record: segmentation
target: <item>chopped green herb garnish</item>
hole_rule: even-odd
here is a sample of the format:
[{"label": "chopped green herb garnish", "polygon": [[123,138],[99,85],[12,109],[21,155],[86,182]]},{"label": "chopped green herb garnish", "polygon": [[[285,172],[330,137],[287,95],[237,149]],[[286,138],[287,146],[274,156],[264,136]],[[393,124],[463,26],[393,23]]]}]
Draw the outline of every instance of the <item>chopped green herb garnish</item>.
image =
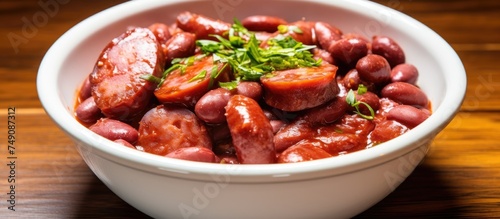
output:
[{"label": "chopped green herb garnish", "polygon": [[[358,101],[354,92],[352,89],[350,89],[347,94],[346,99],[347,104],[348,104],[356,109],[355,110],[354,112],[363,118],[367,119],[368,120],[373,120],[375,116],[375,113],[372,107],[368,104],[366,102]],[[361,112],[360,113],[359,105],[362,104],[366,106],[370,112],[370,115],[366,115]],[[358,89],[358,95],[359,93],[359,87]]]},{"label": "chopped green herb garnish", "polygon": [[206,70],[202,70],[202,71],[188,81],[188,82],[192,82],[197,80],[201,80],[205,78],[206,76],[207,71]]},{"label": "chopped green herb garnish", "polygon": [[358,94],[361,95],[362,95],[368,91],[368,88],[362,84],[359,84],[357,91]]},{"label": "chopped green herb garnish", "polygon": [[143,76],[142,74],[140,78],[154,83],[159,83],[161,82],[161,78],[159,78],[151,74],[144,74]]},{"label": "chopped green herb garnish", "polygon": [[220,87],[224,88],[228,90],[232,90],[237,88],[238,82],[236,81],[231,81],[229,82],[219,82]]},{"label": "chopped green herb garnish", "polygon": [[[236,18],[229,31],[222,36],[218,35],[210,35],[217,40],[197,40],[196,44],[200,49],[204,56],[211,55],[214,62],[225,63],[225,67],[220,70],[212,69],[210,73],[212,79],[216,78],[224,68],[230,67],[233,73],[234,82],[220,82],[220,86],[228,88],[234,88],[241,81],[258,81],[262,76],[266,76],[274,71],[303,67],[313,67],[320,66],[322,61],[314,59],[313,54],[309,51],[317,46],[311,45],[304,45],[289,36],[280,35],[267,41],[267,47],[261,47],[262,42],[258,40],[253,32],[248,31]],[[176,59],[172,60],[172,66],[165,71],[160,81],[161,82],[173,71],[179,69],[184,72],[187,66],[192,65],[202,55],[197,55],[188,58]],[[278,28],[286,28],[297,33],[303,33],[298,27],[282,25]],[[205,77],[208,72],[201,72],[189,81],[195,81]]]}]

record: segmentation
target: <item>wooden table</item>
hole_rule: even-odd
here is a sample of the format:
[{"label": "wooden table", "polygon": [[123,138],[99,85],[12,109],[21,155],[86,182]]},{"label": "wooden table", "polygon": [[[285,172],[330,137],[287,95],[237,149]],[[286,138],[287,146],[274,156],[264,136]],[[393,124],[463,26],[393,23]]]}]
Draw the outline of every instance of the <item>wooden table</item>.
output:
[{"label": "wooden table", "polygon": [[[0,170],[0,218],[40,217],[45,218],[148,218],[120,199],[95,177],[79,156],[70,141],[45,114],[37,97],[35,82],[38,66],[49,46],[63,33],[78,22],[97,12],[122,2],[118,0],[108,1],[64,1],[60,0],[24,1],[9,0],[0,2],[1,39],[0,56],[0,137],[1,141],[0,154],[2,162]],[[471,1],[467,0],[449,1],[419,0],[378,0],[378,2],[394,8],[413,17],[429,26],[446,39],[458,53],[464,63],[468,76],[467,95],[459,114],[435,140],[427,158],[401,186],[379,203],[360,215],[359,218],[383,217],[405,218],[410,216],[447,218],[452,217],[470,217],[475,218],[500,216],[500,50],[500,1],[494,0]],[[15,176],[15,212],[8,209],[11,190],[8,182],[11,171],[7,142],[8,131],[7,117],[10,107],[16,108]],[[38,2],[54,3],[50,7],[38,4]]]}]

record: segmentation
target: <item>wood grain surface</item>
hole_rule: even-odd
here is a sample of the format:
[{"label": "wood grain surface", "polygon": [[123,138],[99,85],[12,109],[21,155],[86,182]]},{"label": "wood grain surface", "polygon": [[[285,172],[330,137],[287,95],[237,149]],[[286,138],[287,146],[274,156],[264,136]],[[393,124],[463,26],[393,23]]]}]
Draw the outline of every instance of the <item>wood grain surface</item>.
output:
[{"label": "wood grain surface", "polygon": [[[149,218],[112,193],[88,168],[78,154],[69,138],[51,121],[42,108],[37,96],[35,80],[38,67],[46,51],[60,35],[79,22],[91,15],[122,2],[118,0],[106,1],[72,1],[54,0],[24,1],[9,0],[0,2],[0,111],[0,160],[0,218]],[[425,0],[376,0],[381,4],[394,8],[422,22],[437,32],[455,49],[462,60],[467,72],[468,84],[466,97],[459,113],[443,132],[436,137],[430,152],[424,161],[403,184],[383,200],[357,217],[362,218],[405,218],[410,217],[429,218],[485,218],[500,217],[500,48],[500,1],[494,0],[447,0],[443,1]],[[8,132],[7,119],[9,107],[16,107],[16,128],[15,211],[9,210],[9,186],[8,179],[10,172],[7,143]],[[48,2],[56,4],[47,12],[43,4]],[[30,27],[26,27],[28,22],[37,22]]]}]

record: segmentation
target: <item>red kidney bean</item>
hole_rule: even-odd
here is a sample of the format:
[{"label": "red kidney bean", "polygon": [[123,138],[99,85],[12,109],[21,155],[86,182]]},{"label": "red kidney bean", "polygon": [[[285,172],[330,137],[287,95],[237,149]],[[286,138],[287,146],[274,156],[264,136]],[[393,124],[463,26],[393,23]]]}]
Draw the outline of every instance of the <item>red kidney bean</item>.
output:
[{"label": "red kidney bean", "polygon": [[222,35],[229,30],[231,26],[231,24],[219,20],[215,20],[202,15],[197,14],[189,12],[182,12],[177,16],[176,23],[177,27],[187,32],[195,33],[197,39],[213,39],[215,38],[208,36],[212,34],[224,36]]},{"label": "red kidney bean", "polygon": [[114,142],[130,148],[135,149],[136,149],[136,147],[132,145],[132,144],[125,140],[121,139],[117,139],[115,140],[114,141]]},{"label": "red kidney bean", "polygon": [[357,38],[345,38],[339,40],[332,44],[330,51],[334,59],[346,64],[349,66],[352,66],[356,64],[358,60],[364,57],[368,54],[368,48],[366,42],[362,41]]},{"label": "red kidney bean", "polygon": [[90,130],[101,136],[113,141],[120,139],[124,140],[132,144],[136,143],[138,139],[138,131],[131,126],[123,122],[117,120],[105,118],[100,119],[94,124],[89,127],[89,131]]},{"label": "red kidney bean", "polygon": [[404,82],[409,83],[415,85],[419,75],[417,68],[415,66],[411,64],[404,63],[402,64],[396,65],[391,71],[391,81],[394,82]]},{"label": "red kidney bean", "polygon": [[146,74],[150,74],[160,78],[162,74],[164,66],[164,59],[161,47],[153,33],[148,28],[135,28],[126,32],[113,40],[108,44],[99,57],[93,71],[90,75],[90,81],[92,85],[92,94],[97,105],[101,110],[103,114],[110,118],[126,121],[135,117],[147,107],[151,100],[156,84],[140,77]]},{"label": "red kidney bean", "polygon": [[385,86],[381,91],[381,96],[386,97],[395,101],[402,104],[415,106],[420,108],[424,108],[428,107],[429,102],[427,96],[422,90],[415,86],[411,84],[404,82],[394,82]]},{"label": "red kidney bean", "polygon": [[262,77],[261,80],[264,91],[264,99],[267,104],[278,109],[285,111],[298,111],[318,106],[334,98],[338,94],[339,90],[336,80],[336,73],[337,67],[329,64],[323,64],[322,66],[314,68],[299,68],[279,71],[275,71],[273,77]]},{"label": "red kidney bean", "polygon": [[160,23],[155,23],[147,27],[150,29],[156,37],[160,44],[164,44],[170,39],[171,35],[169,29],[169,28],[166,24]]},{"label": "red kidney bean", "polygon": [[311,144],[308,142],[300,142],[288,148],[279,155],[277,163],[294,163],[307,161],[321,159],[331,157],[331,155],[324,150]]},{"label": "red kidney bean", "polygon": [[167,154],[166,157],[191,161],[203,162],[214,163],[219,163],[220,159],[213,153],[213,151],[207,148],[203,147],[188,147],[186,148],[179,148]]},{"label": "red kidney bean", "polygon": [[[197,61],[192,65],[186,67],[182,73],[180,69],[175,70],[168,75],[162,85],[154,91],[154,94],[161,103],[172,103],[184,105],[190,107],[194,106],[199,99],[207,92],[211,89],[210,85],[215,84],[219,81],[227,81],[229,68],[222,63],[214,63],[212,56],[208,56]],[[211,78],[211,71],[215,66],[218,70],[216,71],[222,71],[217,78]],[[199,79],[191,80],[202,72],[206,72],[205,76]]]},{"label": "red kidney bean", "polygon": [[316,130],[311,127],[311,124],[304,120],[296,120],[286,125],[279,130],[274,136],[273,140],[276,151],[279,152],[284,151],[285,149],[302,140],[314,136]]},{"label": "red kidney bean", "polygon": [[304,120],[313,126],[330,124],[336,121],[344,115],[348,107],[347,103],[343,97],[337,97],[324,105],[319,106],[308,110],[302,115],[298,119]]},{"label": "red kidney bean", "polygon": [[369,135],[369,142],[374,145],[388,141],[397,137],[407,132],[409,129],[405,126],[398,122],[394,120],[384,120],[376,124],[375,128],[373,130]]},{"label": "red kidney bean", "polygon": [[371,82],[377,84],[382,84],[390,82],[391,78],[390,77],[390,73],[391,69],[389,64],[385,58],[381,56],[373,54],[369,54],[364,57],[358,60],[356,65],[356,69],[361,80]]},{"label": "red kidney bean", "polygon": [[241,20],[241,24],[246,28],[251,31],[261,31],[268,32],[272,33],[277,31],[279,25],[283,25],[287,23],[284,19],[278,17],[272,16],[256,15],[252,15],[254,16],[249,16]]},{"label": "red kidney bean", "polygon": [[314,25],[314,32],[318,43],[321,49],[325,50],[331,53],[332,53],[332,45],[334,45],[336,41],[341,39],[342,37],[342,33],[338,28],[334,27],[327,23],[323,22],[315,22]]},{"label": "red kidney bean", "polygon": [[387,119],[390,119],[395,120],[408,127],[409,128],[413,128],[415,127],[424,121],[429,117],[429,114],[420,109],[407,105],[398,105],[400,106],[396,106],[389,111],[387,115]]},{"label": "red kidney bean", "polygon": [[389,63],[391,67],[393,67],[399,64],[401,64],[405,62],[405,55],[402,48],[400,47],[398,43],[392,39],[386,36],[374,36],[372,39],[372,52],[373,54],[377,54],[383,56]]},{"label": "red kidney bean", "polygon": [[249,97],[257,101],[262,98],[262,86],[257,82],[243,81],[239,82],[239,83],[236,88],[236,93],[241,95]]},{"label": "red kidney bean", "polygon": [[204,94],[197,102],[194,107],[194,111],[199,118],[204,121],[208,123],[222,123],[226,121],[225,112],[225,108],[228,102],[232,95],[230,91],[224,88],[217,88],[212,90],[211,90]]},{"label": "red kidney bean", "polygon": [[212,148],[212,143],[205,126],[201,122],[196,116],[195,114],[186,108],[173,106],[159,105],[146,113],[141,119],[138,131],[139,133],[138,145],[144,148],[144,151],[159,155],[165,155],[179,148],[190,147],[204,147],[210,149]]},{"label": "red kidney bean", "polygon": [[188,57],[194,55],[196,46],[196,37],[194,34],[187,32],[180,32],[173,35],[169,40],[165,42],[165,59],[167,64],[171,63],[173,59],[177,58],[181,58]]},{"label": "red kidney bean", "polygon": [[234,95],[230,99],[226,109],[227,122],[231,133],[233,144],[236,150],[236,154],[240,163],[274,163],[276,158],[275,148],[273,142],[273,132],[271,124],[256,101],[248,97],[241,95]]},{"label": "red kidney bean", "polygon": [[100,109],[97,106],[92,96],[91,96],[85,100],[78,105],[75,110],[75,114],[78,120],[84,123],[85,123],[89,124],[94,123],[103,116]]},{"label": "red kidney bean", "polygon": [[79,93],[79,100],[83,101],[92,96],[91,89],[92,91],[92,84],[90,82],[90,77],[86,77],[80,88]]}]

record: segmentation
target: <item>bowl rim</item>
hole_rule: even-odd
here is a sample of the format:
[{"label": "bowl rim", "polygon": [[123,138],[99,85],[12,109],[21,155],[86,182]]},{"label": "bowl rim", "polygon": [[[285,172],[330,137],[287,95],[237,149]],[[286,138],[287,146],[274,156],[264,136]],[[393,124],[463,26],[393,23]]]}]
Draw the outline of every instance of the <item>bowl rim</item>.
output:
[{"label": "bowl rim", "polygon": [[186,2],[181,0],[173,0],[165,2],[150,0],[126,2],[104,10],[82,21],[63,34],[48,50],[39,67],[36,84],[38,95],[43,107],[50,118],[66,133],[76,140],[77,144],[90,145],[89,152],[127,166],[140,168],[147,171],[170,175],[175,174],[181,177],[192,177],[196,175],[216,175],[222,172],[229,176],[238,177],[247,177],[263,176],[262,180],[279,177],[285,178],[297,175],[306,175],[314,172],[318,173],[328,170],[328,175],[336,175],[359,170],[371,166],[380,164],[403,155],[419,147],[425,139],[432,138],[447,125],[458,111],[464,98],[466,89],[466,79],[465,70],[459,57],[449,44],[440,36],[422,23],[398,11],[383,5],[368,1],[361,1],[343,0],[339,1],[313,0],[308,2],[326,5],[363,14],[369,8],[388,12],[400,21],[396,26],[405,30],[424,32],[425,40],[430,43],[426,45],[436,51],[436,58],[440,60],[446,58],[447,64],[445,72],[454,72],[454,81],[446,81],[445,96],[439,108],[435,109],[432,115],[424,122],[410,131],[412,135],[404,135],[375,147],[332,158],[289,164],[282,164],[236,165],[238,168],[228,168],[227,165],[195,162],[168,158],[146,153],[140,153],[135,150],[120,146],[84,128],[71,114],[58,97],[60,92],[57,83],[59,76],[54,68],[62,65],[64,60],[58,57],[66,57],[71,49],[75,47],[71,42],[83,40],[85,34],[81,34],[80,29],[90,29],[99,30],[114,22],[133,14],[159,7]]}]

